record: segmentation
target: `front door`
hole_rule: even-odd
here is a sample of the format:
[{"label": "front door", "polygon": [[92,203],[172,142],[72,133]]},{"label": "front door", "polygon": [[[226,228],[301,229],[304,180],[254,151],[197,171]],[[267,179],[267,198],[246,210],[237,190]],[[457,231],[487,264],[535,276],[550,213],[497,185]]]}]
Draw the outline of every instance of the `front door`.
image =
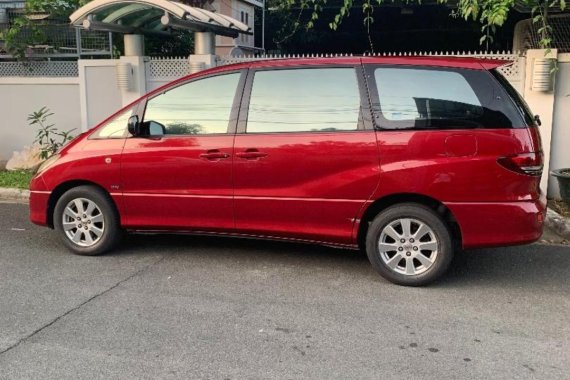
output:
[{"label": "front door", "polygon": [[359,77],[362,68],[357,65],[340,67],[288,68],[251,70],[246,87],[234,149],[235,217],[237,231],[264,235],[350,243],[355,219],[377,186],[379,175],[378,155],[375,134],[365,116],[368,111],[367,100],[361,101],[361,94],[365,90]]},{"label": "front door", "polygon": [[232,201],[232,162],[231,158],[233,141],[232,119],[235,125],[236,112],[232,112],[242,72],[233,72],[201,78],[173,87],[148,99],[142,119],[142,136],[128,138],[123,152],[122,165],[123,192],[127,218],[127,227],[153,229],[172,228],[211,231],[234,228]]}]

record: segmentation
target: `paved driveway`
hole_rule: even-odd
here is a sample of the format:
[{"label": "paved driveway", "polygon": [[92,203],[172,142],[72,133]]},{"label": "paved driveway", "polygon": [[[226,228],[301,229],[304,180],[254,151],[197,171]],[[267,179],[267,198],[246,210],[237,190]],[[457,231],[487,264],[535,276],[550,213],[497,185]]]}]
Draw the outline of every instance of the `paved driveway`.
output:
[{"label": "paved driveway", "polygon": [[132,236],[122,250],[103,257],[81,257],[68,254],[51,230],[29,225],[26,205],[0,203],[0,378],[204,378],[211,379],[280,378],[343,379],[349,378],[404,379],[415,377],[439,379],[476,378],[570,378],[570,247],[539,245],[467,252],[444,281],[427,288],[396,287],[377,276],[363,256],[350,251],[283,243],[177,236]]}]

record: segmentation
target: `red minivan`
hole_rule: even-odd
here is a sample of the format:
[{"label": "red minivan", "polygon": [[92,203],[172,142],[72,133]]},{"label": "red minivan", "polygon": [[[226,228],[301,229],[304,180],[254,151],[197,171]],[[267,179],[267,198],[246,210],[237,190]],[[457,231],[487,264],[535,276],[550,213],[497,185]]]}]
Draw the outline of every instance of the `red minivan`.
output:
[{"label": "red minivan", "polygon": [[392,282],[407,285],[424,285],[443,275],[458,249],[523,244],[538,240],[542,231],[546,203],[539,187],[543,161],[537,122],[520,96],[496,69],[507,62],[466,58],[352,57],[346,58],[267,60],[220,67],[193,74],[153,91],[81,135],[41,165],[31,184],[30,212],[32,222],[54,228],[72,252],[83,255],[97,255],[117,246],[123,231],[170,231],[282,239],[364,249],[376,271]]}]

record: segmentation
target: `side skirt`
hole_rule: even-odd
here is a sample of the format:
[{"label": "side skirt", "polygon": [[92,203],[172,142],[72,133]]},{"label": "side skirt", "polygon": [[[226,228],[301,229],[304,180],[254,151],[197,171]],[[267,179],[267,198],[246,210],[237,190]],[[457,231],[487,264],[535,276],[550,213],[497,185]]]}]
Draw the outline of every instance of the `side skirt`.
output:
[{"label": "side skirt", "polygon": [[360,250],[357,244],[348,244],[334,243],[323,241],[273,236],[235,233],[231,232],[217,232],[185,230],[140,230],[134,229],[132,230],[127,230],[129,233],[145,235],[180,235],[203,236],[211,236],[231,238],[238,238],[256,240],[260,240],[279,241],[295,243],[309,244],[325,246],[338,249]]}]

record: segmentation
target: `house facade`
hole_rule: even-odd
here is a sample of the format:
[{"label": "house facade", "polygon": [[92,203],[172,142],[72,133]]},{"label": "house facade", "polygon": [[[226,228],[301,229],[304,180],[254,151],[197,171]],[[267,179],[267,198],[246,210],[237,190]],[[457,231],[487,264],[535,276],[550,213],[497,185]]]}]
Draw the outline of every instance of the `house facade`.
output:
[{"label": "house facade", "polygon": [[220,56],[233,56],[250,55],[264,51],[262,46],[256,46],[256,33],[262,34],[264,30],[256,30],[255,25],[255,14],[256,8],[264,9],[264,0],[214,0],[212,6],[216,12],[232,17],[244,23],[250,27],[253,35],[242,34],[237,38],[234,39],[229,37],[219,36],[216,37],[216,54]]},{"label": "house facade", "polygon": [[9,25],[9,11],[11,10],[20,9],[24,8],[25,1],[2,0],[0,0],[0,27]]}]

